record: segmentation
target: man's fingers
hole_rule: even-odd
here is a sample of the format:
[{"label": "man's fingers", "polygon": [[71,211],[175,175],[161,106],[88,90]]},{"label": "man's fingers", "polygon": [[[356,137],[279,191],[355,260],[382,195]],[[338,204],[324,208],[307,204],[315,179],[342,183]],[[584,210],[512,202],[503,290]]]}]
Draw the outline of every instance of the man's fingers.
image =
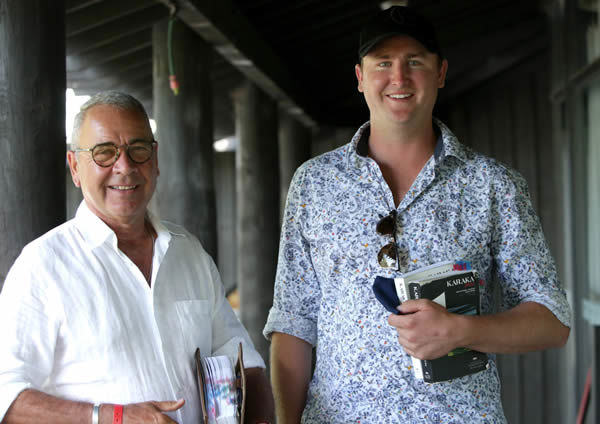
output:
[{"label": "man's fingers", "polygon": [[166,412],[171,412],[179,409],[184,405],[185,401],[184,399],[179,399],[181,400],[173,401],[156,401],[151,403],[155,406],[160,410]]},{"label": "man's fingers", "polygon": [[401,314],[408,314],[416,312],[422,309],[422,303],[417,300],[407,300],[397,307],[397,308]]},{"label": "man's fingers", "polygon": [[412,328],[415,324],[415,318],[412,314],[408,314],[400,315],[390,314],[388,317],[388,323],[392,326],[398,329],[408,329]]}]

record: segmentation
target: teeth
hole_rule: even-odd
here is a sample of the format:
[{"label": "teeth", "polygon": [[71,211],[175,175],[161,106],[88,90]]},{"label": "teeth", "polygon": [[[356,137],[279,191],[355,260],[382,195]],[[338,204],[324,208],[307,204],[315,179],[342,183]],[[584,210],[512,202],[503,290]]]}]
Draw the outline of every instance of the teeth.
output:
[{"label": "teeth", "polygon": [[402,99],[407,98],[411,96],[411,94],[390,94],[389,97],[397,99]]},{"label": "teeth", "polygon": [[133,185],[131,186],[110,186],[110,188],[118,190],[131,190],[135,188],[137,186]]}]

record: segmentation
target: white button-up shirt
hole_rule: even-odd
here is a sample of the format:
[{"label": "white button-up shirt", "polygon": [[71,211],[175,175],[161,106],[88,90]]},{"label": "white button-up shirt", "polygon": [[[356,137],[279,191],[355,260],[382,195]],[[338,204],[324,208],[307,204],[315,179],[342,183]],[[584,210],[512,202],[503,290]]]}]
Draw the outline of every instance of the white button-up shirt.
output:
[{"label": "white button-up shirt", "polygon": [[93,402],[125,404],[144,401],[185,399],[186,403],[180,410],[169,415],[179,423],[199,423],[202,419],[194,362],[194,352],[198,346],[203,356],[227,355],[236,360],[239,341],[243,343],[246,368],[265,366],[249,337],[224,297],[224,292],[216,266],[195,237],[182,228],[150,217],[158,236],[155,242],[151,288],[139,269],[118,247],[115,233],[82,202],[74,218],[27,245],[9,272],[0,296],[0,422],[16,397],[25,389],[32,388],[66,399]]}]

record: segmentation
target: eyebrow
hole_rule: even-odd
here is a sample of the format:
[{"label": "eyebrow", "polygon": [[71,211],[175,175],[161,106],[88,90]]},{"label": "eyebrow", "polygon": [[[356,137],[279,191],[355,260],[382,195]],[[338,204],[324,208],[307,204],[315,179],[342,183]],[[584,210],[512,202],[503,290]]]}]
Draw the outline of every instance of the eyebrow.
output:
[{"label": "eyebrow", "polygon": [[148,140],[144,138],[134,138],[130,140],[127,141],[127,144],[135,143],[136,142],[150,142],[154,141],[154,140],[153,136],[150,140]]},{"label": "eyebrow", "polygon": [[[131,144],[138,142],[153,143],[154,139],[149,140],[142,138],[134,138],[127,141],[126,144],[130,145]],[[94,147],[96,146],[112,144],[116,146],[120,145],[118,144],[114,141],[110,140],[106,140],[95,144]]]}]

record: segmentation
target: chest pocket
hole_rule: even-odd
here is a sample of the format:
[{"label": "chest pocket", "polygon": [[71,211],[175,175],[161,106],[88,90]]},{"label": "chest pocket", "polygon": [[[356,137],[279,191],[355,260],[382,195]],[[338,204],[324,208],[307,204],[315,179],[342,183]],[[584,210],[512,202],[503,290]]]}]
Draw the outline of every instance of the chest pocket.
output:
[{"label": "chest pocket", "polygon": [[179,301],[175,302],[175,310],[177,321],[179,324],[183,344],[187,352],[193,354],[197,348],[200,348],[201,354],[206,356],[211,354],[212,340],[212,308],[211,303],[207,300],[188,300],[184,301]]}]

